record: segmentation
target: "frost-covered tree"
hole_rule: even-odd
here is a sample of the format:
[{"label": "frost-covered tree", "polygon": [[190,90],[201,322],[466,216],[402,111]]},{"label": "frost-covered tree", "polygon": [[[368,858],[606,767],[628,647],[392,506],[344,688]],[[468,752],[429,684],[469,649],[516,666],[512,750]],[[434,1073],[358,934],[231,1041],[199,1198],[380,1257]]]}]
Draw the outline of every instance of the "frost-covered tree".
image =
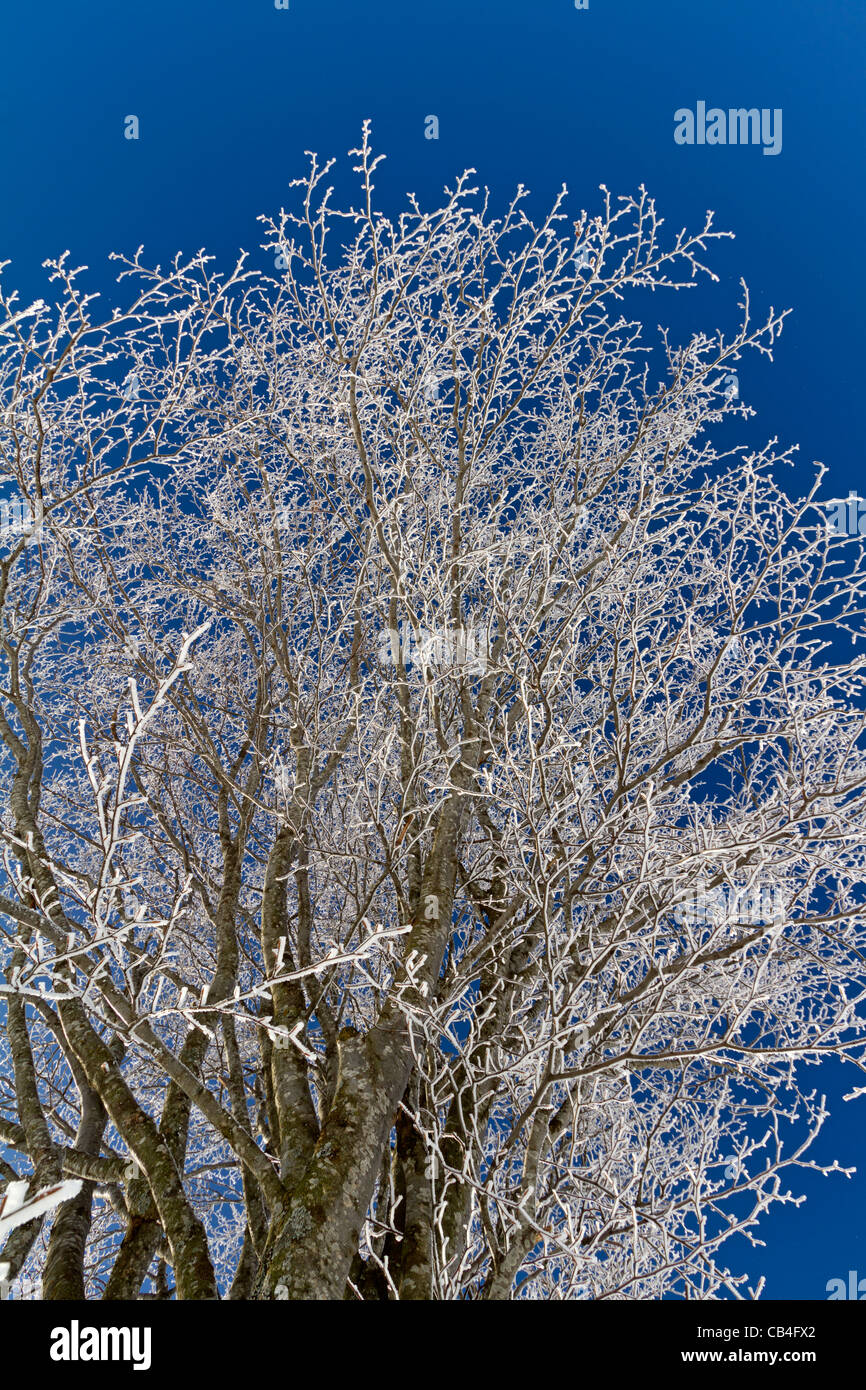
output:
[{"label": "frost-covered tree", "polygon": [[740,1296],[744,1279],[719,1259],[722,1244],[782,1200],[827,1112],[805,1069],[830,1054],[861,1066],[864,930],[861,885],[866,835],[863,660],[856,647],[866,586],[860,549],[829,531],[812,492],[792,501],[776,480],[784,452],[722,447],[748,415],[730,366],[750,347],[769,354],[783,316],[754,327],[744,286],[738,331],[648,342],[618,307],[631,292],[692,285],[716,230],[666,239],[650,197],[603,198],[598,216],[568,217],[564,189],[543,221],[531,221],[523,188],[499,214],[465,174],[432,213],[413,198],[397,221],[376,210],[367,130],[357,155],[359,205],[340,210],[315,158],[292,212],[265,222],[265,261],[221,276],[203,253],[163,269],[121,257],[121,305],[104,318],[65,257],[49,265],[54,304],[0,297],[0,467],[21,515],[0,551],[3,882],[0,886],[0,1169],[34,1195],[80,1179],[63,1205],[14,1226],[0,1255],[9,1277],[41,1278],[44,1298],[576,1299]]}]

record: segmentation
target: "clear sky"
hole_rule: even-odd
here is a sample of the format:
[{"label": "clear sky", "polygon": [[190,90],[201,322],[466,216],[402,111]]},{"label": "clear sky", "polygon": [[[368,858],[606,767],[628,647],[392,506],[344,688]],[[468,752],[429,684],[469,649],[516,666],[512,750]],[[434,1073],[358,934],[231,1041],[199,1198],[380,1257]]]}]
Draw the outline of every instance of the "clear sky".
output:
[{"label": "clear sky", "polygon": [[[90,265],[95,288],[111,286],[108,252],[144,250],[152,262],[204,246],[227,260],[241,247],[256,252],[260,233],[255,218],[288,202],[288,180],[305,172],[305,149],[342,157],[357,141],[363,118],[372,118],[374,145],[389,156],[377,182],[383,206],[397,212],[408,189],[426,202],[467,165],[501,198],[522,181],[545,204],[564,180],[578,208],[596,209],[600,182],[616,195],[646,183],[671,231],[698,224],[708,207],[738,236],[711,253],[722,282],[687,295],[654,297],[650,325],[731,329],[741,274],[750,286],[756,320],[770,307],[793,307],[772,364],[754,354],[738,366],[741,399],[759,412],[743,436],[800,444],[803,465],[820,458],[830,470],[824,496],[866,491],[860,423],[863,396],[864,46],[864,0],[591,0],[584,11],[569,0],[291,0],[279,11],[272,0],[86,0],[76,5],[44,0],[4,8],[0,20],[0,258],[14,262],[5,274],[27,301],[45,292],[41,260],[69,248],[74,263]],[[792,1190],[809,1194],[805,1206],[776,1209],[764,1222],[765,1252],[729,1246],[731,1267],[766,1273],[768,1297],[823,1299],[828,1279],[866,1272],[866,1102],[842,1107],[839,1097],[857,1083],[854,1071],[812,1070],[809,1084],[826,1093],[834,1111],[814,1156],[860,1167],[855,1180],[791,1175]],[[766,156],[760,146],[677,145],[673,112],[702,101],[709,107],[782,109],[782,152]],[[140,139],[124,139],[124,119],[137,115]],[[439,140],[425,140],[425,117],[439,118]]]}]

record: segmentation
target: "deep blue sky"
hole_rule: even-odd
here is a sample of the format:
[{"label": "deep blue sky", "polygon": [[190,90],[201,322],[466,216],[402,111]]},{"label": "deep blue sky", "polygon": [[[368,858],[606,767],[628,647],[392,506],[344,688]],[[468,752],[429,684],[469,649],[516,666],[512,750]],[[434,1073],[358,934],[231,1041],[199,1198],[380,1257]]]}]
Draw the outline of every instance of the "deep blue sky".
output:
[{"label": "deep blue sky", "polygon": [[[654,298],[652,323],[731,328],[740,274],[749,282],[756,318],[769,306],[793,308],[772,364],[755,354],[739,364],[740,396],[758,410],[751,437],[800,444],[803,463],[820,458],[831,468],[825,496],[862,490],[863,267],[866,10],[862,0],[731,0],[704,6],[692,0],[595,0],[582,12],[569,0],[363,0],[291,0],[289,11],[276,11],[272,0],[147,0],[143,3],[44,1],[5,8],[0,20],[3,79],[0,85],[0,258],[14,261],[5,274],[28,301],[45,291],[39,262],[68,248],[75,263],[92,267],[94,287],[110,286],[107,254],[143,246],[153,262],[203,246],[226,258],[259,245],[256,215],[288,202],[287,180],[306,171],[305,148],[340,157],[357,142],[362,118],[372,118],[374,143],[389,156],[377,180],[381,202],[396,212],[407,189],[430,201],[467,165],[502,198],[522,181],[545,203],[565,180],[577,206],[594,211],[600,182],[622,194],[645,182],[672,231],[697,224],[708,207],[738,236],[712,253],[722,282],[704,292]],[[810,1200],[765,1218],[766,1253],[728,1247],[730,1265],[768,1274],[767,1297],[824,1299],[827,1280],[855,1268],[866,1277],[864,1103],[842,1107],[837,1098],[857,1080],[812,1070],[807,1077],[833,1101],[834,1115],[814,1156],[859,1165],[856,1179],[790,1179]],[[775,158],[754,147],[677,146],[672,113],[701,100],[709,106],[783,108],[783,149]],[[125,141],[122,121],[130,113],[140,117],[140,140]],[[440,119],[440,140],[424,140],[424,117]]]}]

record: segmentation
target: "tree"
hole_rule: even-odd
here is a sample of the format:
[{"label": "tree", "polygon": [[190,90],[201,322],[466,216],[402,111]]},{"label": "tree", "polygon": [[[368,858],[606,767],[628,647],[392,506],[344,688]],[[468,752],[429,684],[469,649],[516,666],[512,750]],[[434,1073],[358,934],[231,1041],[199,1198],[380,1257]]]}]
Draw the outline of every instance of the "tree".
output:
[{"label": "tree", "polygon": [[739,330],[650,346],[616,307],[629,292],[694,284],[714,226],[666,241],[645,190],[568,223],[564,189],[540,223],[530,219],[522,187],[499,216],[465,173],[433,213],[410,201],[395,222],[373,205],[375,159],[365,130],[357,158],[360,206],[337,211],[315,156],[294,212],[265,221],[266,270],[242,257],[226,277],[202,254],[150,270],[139,253],[119,261],[130,301],[101,320],[65,257],[49,264],[56,305],[2,306],[2,465],[35,523],[8,536],[0,565],[4,814],[2,1044],[11,1082],[0,1094],[3,1175],[36,1191],[70,1178],[82,1187],[52,1214],[16,1226],[1,1253],[12,1274],[41,1272],[44,1297],[499,1299],[712,1297],[743,1285],[718,1259],[721,1244],[791,1194],[783,1170],[802,1165],[827,1109],[802,1073],[828,1054],[862,1065],[864,784],[862,658],[852,647],[863,614],[863,557],[824,524],[815,495],[791,500],[775,479],[788,454],[719,443],[750,412],[729,383],[746,348],[770,354],[784,315],[753,327],[744,285]]}]

